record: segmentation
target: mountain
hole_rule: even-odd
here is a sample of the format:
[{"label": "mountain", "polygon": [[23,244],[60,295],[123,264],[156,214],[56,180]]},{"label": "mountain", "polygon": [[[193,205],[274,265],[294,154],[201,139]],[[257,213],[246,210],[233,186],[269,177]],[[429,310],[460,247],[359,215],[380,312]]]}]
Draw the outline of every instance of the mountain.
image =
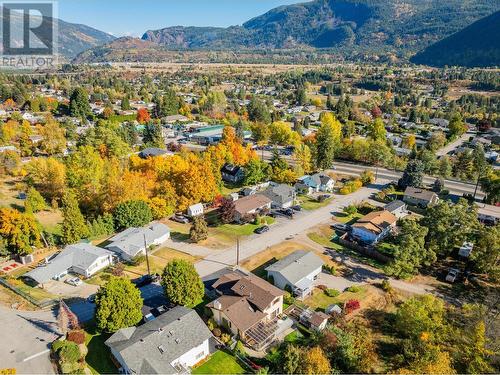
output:
[{"label": "mountain", "polygon": [[[52,23],[57,22],[58,34],[58,42],[57,49],[59,54],[67,58],[72,58],[83,51],[111,41],[116,38],[111,35],[88,26],[80,24],[76,24],[67,22],[55,18],[53,19],[49,19]],[[13,11],[11,14],[12,35],[22,35],[22,14]],[[0,6],[0,23],[4,24],[2,8]],[[21,43],[21,41],[14,40],[14,43]],[[3,37],[1,29],[0,31],[0,38]]]},{"label": "mountain", "polygon": [[496,66],[500,66],[500,11],[477,21],[460,31],[434,44],[412,57],[411,61],[415,63],[441,67],[445,65],[454,66],[481,67]]},{"label": "mountain", "polygon": [[494,12],[500,10],[500,2],[488,0],[315,0],[309,2],[278,7],[239,26],[225,28],[205,27],[186,27],[178,26],[146,31],[141,38],[169,48],[194,49],[229,49],[240,48],[257,49],[292,48],[298,47],[312,48],[337,48],[357,50],[382,51],[405,51],[416,52],[439,40],[460,30],[473,22]]}]

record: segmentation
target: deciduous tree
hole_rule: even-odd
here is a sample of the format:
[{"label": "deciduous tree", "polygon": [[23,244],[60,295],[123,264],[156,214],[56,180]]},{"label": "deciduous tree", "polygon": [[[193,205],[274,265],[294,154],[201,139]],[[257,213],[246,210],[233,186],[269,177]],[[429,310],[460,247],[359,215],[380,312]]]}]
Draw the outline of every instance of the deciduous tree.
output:
[{"label": "deciduous tree", "polygon": [[162,278],[162,284],[164,288],[166,297],[172,302],[184,306],[193,306],[200,302],[204,295],[204,286],[196,270],[192,264],[184,260],[177,259],[169,262],[163,271]]}]

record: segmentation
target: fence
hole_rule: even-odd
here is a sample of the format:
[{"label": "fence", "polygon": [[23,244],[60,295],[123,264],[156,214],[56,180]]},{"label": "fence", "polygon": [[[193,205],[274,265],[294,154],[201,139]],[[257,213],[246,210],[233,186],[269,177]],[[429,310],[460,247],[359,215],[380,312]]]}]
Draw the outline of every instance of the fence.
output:
[{"label": "fence", "polygon": [[3,278],[0,278],[0,285],[1,285],[7,288],[18,295],[27,300],[27,301],[40,308],[44,308],[52,306],[58,303],[60,301],[52,299],[49,300],[39,301],[35,299],[27,293],[12,285],[7,281]]},{"label": "fence", "polygon": [[382,263],[388,263],[393,259],[390,257],[385,255],[370,247],[365,247],[353,242],[348,240],[348,233],[345,234],[338,238],[339,243],[344,246],[354,250],[368,257],[376,260]]}]

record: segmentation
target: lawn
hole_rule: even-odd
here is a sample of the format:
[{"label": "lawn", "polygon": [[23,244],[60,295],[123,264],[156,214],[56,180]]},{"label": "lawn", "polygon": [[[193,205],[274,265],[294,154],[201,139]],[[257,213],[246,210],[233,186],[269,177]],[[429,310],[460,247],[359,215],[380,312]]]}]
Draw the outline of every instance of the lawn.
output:
[{"label": "lawn", "polygon": [[271,217],[263,217],[261,224],[249,224],[249,223],[241,225],[237,224],[224,224],[219,226],[215,229],[225,234],[233,236],[248,236],[254,233],[256,229],[265,225],[270,225],[274,223],[275,219]]},{"label": "lawn", "polygon": [[111,354],[109,349],[104,343],[110,335],[103,334],[96,332],[94,328],[86,329],[86,340],[85,342],[88,348],[88,352],[85,358],[88,367],[93,374],[113,374],[117,373],[117,369],[111,359]]},{"label": "lawn", "polygon": [[330,297],[326,295],[323,291],[319,289],[315,289],[312,296],[309,297],[303,302],[307,305],[314,309],[318,309],[323,310],[328,306],[332,304],[342,304],[347,301],[352,299],[356,299],[362,301],[366,297],[367,293],[367,287],[361,286],[359,292],[349,292],[347,291],[342,293],[336,297]]},{"label": "lawn", "polygon": [[[176,250],[165,247],[151,251],[149,254],[149,263],[150,269],[152,273],[162,273],[163,270],[167,263],[175,259],[182,259],[194,264],[199,258],[190,255]],[[128,265],[125,267],[125,271],[131,278],[135,278],[140,275],[147,274],[147,264],[145,259],[144,261],[137,265]]]},{"label": "lawn", "polygon": [[192,374],[243,374],[247,372],[244,369],[237,361],[233,356],[223,351],[218,351],[212,355],[209,360],[204,363],[198,367],[192,370]]},{"label": "lawn", "polygon": [[315,210],[319,208],[323,207],[329,204],[333,199],[334,198],[330,198],[325,200],[321,202],[319,202],[314,198],[307,196],[300,196],[299,199],[301,202],[301,207],[305,210]]},{"label": "lawn", "polygon": [[18,278],[19,279],[8,279],[7,281],[12,285],[28,295],[37,301],[41,302],[53,299],[57,299],[59,297],[52,294],[41,288],[37,287],[33,287],[25,283],[22,279]]}]

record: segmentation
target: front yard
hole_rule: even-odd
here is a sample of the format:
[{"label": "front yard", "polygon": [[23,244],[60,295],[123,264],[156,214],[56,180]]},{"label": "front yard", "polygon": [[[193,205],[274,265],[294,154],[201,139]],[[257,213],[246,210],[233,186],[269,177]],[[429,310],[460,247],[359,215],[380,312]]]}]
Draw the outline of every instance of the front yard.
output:
[{"label": "front yard", "polygon": [[318,209],[327,205],[333,200],[333,197],[328,199],[323,200],[322,202],[317,202],[319,201],[315,198],[310,196],[302,196],[298,197],[298,199],[301,203],[302,208],[309,211]]},{"label": "front yard", "polygon": [[192,374],[243,374],[248,372],[240,365],[235,357],[231,355],[224,351],[216,351],[210,358],[210,359],[192,370]]}]

